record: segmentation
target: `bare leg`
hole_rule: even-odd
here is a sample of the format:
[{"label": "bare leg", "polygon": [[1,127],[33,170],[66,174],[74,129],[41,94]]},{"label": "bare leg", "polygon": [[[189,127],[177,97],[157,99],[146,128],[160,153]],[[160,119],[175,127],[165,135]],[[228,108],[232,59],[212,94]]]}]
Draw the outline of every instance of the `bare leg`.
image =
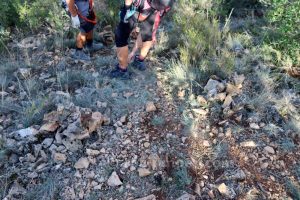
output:
[{"label": "bare leg", "polygon": [[121,47],[117,48],[117,55],[119,63],[119,66],[120,68],[125,70],[126,68],[127,70],[128,64],[128,55],[129,53],[128,46],[124,46],[126,47]]},{"label": "bare leg", "polygon": [[87,33],[86,36],[86,40],[93,40],[93,31],[91,31]]},{"label": "bare leg", "polygon": [[86,39],[87,39],[86,35],[82,33],[80,33],[77,35],[76,42],[76,47],[80,49],[82,49],[83,48],[85,43],[86,43]]},{"label": "bare leg", "polygon": [[152,44],[152,41],[145,41],[147,42],[143,42],[140,54],[140,59],[142,59],[146,58],[147,55],[152,46],[153,42]]}]

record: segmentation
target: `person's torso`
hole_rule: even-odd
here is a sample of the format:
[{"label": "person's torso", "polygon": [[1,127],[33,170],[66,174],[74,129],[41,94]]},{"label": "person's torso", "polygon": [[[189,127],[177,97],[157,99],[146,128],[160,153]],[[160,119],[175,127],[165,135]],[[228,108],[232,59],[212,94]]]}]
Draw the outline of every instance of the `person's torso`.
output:
[{"label": "person's torso", "polygon": [[88,16],[90,7],[89,2],[89,0],[75,0],[75,3],[79,12],[82,14],[80,15],[87,16]]}]

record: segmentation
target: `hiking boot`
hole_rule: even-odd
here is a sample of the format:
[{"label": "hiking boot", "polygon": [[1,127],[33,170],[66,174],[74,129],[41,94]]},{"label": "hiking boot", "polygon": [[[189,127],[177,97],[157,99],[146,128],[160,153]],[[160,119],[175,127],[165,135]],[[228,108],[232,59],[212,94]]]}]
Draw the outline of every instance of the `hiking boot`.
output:
[{"label": "hiking boot", "polygon": [[92,43],[91,45],[87,45],[86,48],[90,53],[98,51],[104,48],[104,45],[100,43]]},{"label": "hiking boot", "polygon": [[144,61],[139,59],[139,56],[135,56],[134,60],[132,64],[133,67],[137,69],[142,71],[146,70],[146,66],[144,62]]},{"label": "hiking boot", "polygon": [[89,55],[87,54],[82,50],[76,50],[74,54],[72,54],[72,58],[79,60],[86,61],[90,61],[91,59]]},{"label": "hiking boot", "polygon": [[110,72],[109,76],[112,78],[119,78],[123,80],[130,79],[130,74],[127,69],[126,71],[125,71],[120,68],[118,64],[115,69]]}]

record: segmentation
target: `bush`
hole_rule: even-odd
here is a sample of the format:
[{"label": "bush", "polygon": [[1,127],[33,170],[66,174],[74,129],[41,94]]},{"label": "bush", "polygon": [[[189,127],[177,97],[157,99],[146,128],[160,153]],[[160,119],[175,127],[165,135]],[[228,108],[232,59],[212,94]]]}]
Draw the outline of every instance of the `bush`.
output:
[{"label": "bush", "polygon": [[267,18],[269,21],[272,29],[266,40],[267,43],[272,45],[276,49],[282,52],[286,56],[290,57],[293,61],[293,64],[299,67],[300,65],[300,51],[299,53],[300,45],[299,40],[300,40],[299,17],[300,1],[294,0],[293,1],[287,0],[266,0],[262,1],[268,6]]},{"label": "bush", "polygon": [[205,5],[201,2],[192,0],[180,0],[176,11],[174,14],[174,20],[179,34],[178,41],[179,59],[171,62],[169,72],[167,72],[167,76],[169,76],[171,82],[175,85],[186,83],[188,88],[199,87],[199,83],[205,83],[209,78],[213,74],[224,78],[228,76],[232,73],[234,66],[234,54],[231,49],[229,49],[225,43],[228,37],[227,28],[224,26],[222,31],[220,28],[219,22],[213,13],[208,11],[211,9],[207,6],[213,6],[208,0]]},{"label": "bush", "polygon": [[12,0],[8,1],[0,1],[0,14],[1,12],[0,26],[4,27],[5,29],[9,27],[19,26],[25,29],[28,25],[32,29],[36,29],[45,24],[45,23],[54,27],[60,26],[62,23],[62,15],[64,11],[57,2],[50,0],[24,0],[26,1],[18,0]]}]

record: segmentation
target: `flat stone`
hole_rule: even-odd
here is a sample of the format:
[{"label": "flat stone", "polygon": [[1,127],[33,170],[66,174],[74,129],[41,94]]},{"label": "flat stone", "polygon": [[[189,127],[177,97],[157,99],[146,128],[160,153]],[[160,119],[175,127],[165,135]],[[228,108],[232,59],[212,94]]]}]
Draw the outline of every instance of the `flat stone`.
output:
[{"label": "flat stone", "polygon": [[123,134],[124,132],[124,131],[121,127],[117,127],[116,132],[118,134]]},{"label": "flat stone", "polygon": [[112,187],[114,187],[119,186],[123,184],[120,179],[116,172],[113,172],[109,178],[107,182],[108,185]]},{"label": "flat stone", "polygon": [[145,142],[144,145],[145,148],[147,148],[151,145],[150,144],[149,142]]},{"label": "flat stone", "polygon": [[257,130],[260,129],[259,125],[255,123],[250,123],[250,128]]},{"label": "flat stone", "polygon": [[267,146],[265,148],[264,146],[264,151],[269,154],[275,154],[275,151],[273,147]]},{"label": "flat stone", "polygon": [[217,88],[220,83],[220,82],[213,79],[209,79],[205,87],[204,86],[204,91],[208,92],[209,93],[217,93]]},{"label": "flat stone", "polygon": [[53,138],[46,138],[42,143],[43,147],[46,148],[50,147],[54,140]]},{"label": "flat stone", "polygon": [[77,169],[86,169],[88,168],[90,163],[88,159],[89,158],[83,157],[81,158],[75,163],[74,167]]},{"label": "flat stone", "polygon": [[40,129],[40,131],[52,132],[56,131],[59,126],[60,125],[56,122],[51,122],[44,124]]},{"label": "flat stone", "polygon": [[222,106],[224,108],[230,107],[231,103],[232,105],[233,100],[231,95],[227,95],[224,102]]},{"label": "flat stone", "polygon": [[236,86],[232,84],[228,83],[226,86],[226,90],[227,94],[232,95],[230,96],[234,96],[241,93],[241,90]]},{"label": "flat stone", "polygon": [[96,156],[100,154],[100,151],[99,150],[87,149],[86,150],[86,154],[90,156]]},{"label": "flat stone", "polygon": [[209,141],[208,140],[204,140],[203,142],[203,146],[206,147],[210,147],[211,146]]},{"label": "flat stone", "polygon": [[137,200],[156,200],[156,196],[152,194],[141,198],[134,199]]},{"label": "flat stone", "polygon": [[227,198],[232,199],[234,199],[236,196],[236,194],[234,190],[226,185],[227,184],[223,183],[218,186],[218,190],[221,194]]},{"label": "flat stone", "polygon": [[101,113],[99,112],[93,112],[90,120],[88,124],[88,129],[89,133],[91,133],[95,131],[102,125],[104,120],[103,121],[103,117]]},{"label": "flat stone", "polygon": [[23,129],[16,131],[16,134],[21,137],[24,138],[29,136],[33,136],[39,133],[38,132],[36,129],[35,129],[31,127],[28,128],[24,129]]},{"label": "flat stone", "polygon": [[61,153],[54,153],[53,155],[53,159],[54,161],[59,163],[60,162],[65,163],[67,159],[67,156],[65,154]]},{"label": "flat stone", "polygon": [[151,173],[151,171],[145,168],[139,168],[138,171],[140,177],[145,177],[150,175]]},{"label": "flat stone", "polygon": [[247,141],[241,142],[240,146],[245,147],[250,147],[254,148],[257,147],[256,143],[254,141],[250,140],[251,141]]},{"label": "flat stone", "polygon": [[175,200],[195,200],[195,196],[187,193],[184,194]]},{"label": "flat stone", "polygon": [[147,102],[146,107],[146,112],[152,112],[156,111],[157,108],[156,107],[154,103],[155,102]]}]

